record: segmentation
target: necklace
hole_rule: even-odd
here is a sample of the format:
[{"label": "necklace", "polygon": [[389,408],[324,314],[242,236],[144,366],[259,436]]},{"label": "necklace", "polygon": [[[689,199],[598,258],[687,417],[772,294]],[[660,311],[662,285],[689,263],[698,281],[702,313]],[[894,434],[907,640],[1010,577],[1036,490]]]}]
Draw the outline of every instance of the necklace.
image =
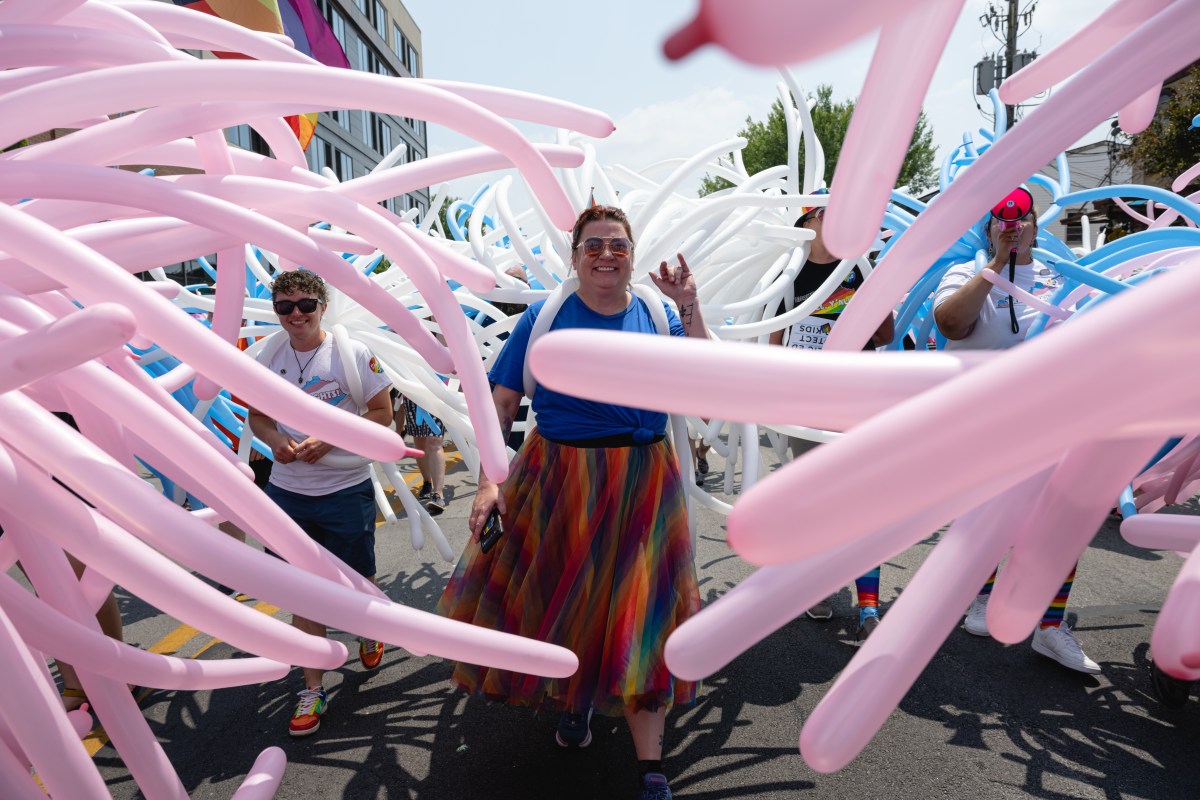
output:
[{"label": "necklace", "polygon": [[297,351],[289,343],[289,347],[291,347],[294,357],[299,368],[300,373],[297,379],[297,383],[302,385],[304,372],[315,358],[320,349],[320,346],[317,348],[304,364],[301,364]]}]

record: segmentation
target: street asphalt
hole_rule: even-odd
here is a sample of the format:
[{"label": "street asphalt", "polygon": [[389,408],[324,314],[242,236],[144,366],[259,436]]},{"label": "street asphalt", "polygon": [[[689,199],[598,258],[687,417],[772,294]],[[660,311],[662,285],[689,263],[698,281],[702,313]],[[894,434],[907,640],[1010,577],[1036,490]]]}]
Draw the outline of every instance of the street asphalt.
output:
[{"label": "street asphalt", "polygon": [[[856,615],[851,585],[837,595],[829,622],[796,619],[703,683],[698,704],[668,715],[665,764],[676,798],[704,798],[1194,798],[1200,796],[1200,703],[1167,711],[1152,696],[1148,679],[1148,641],[1162,601],[1182,562],[1178,554],[1140,550],[1121,540],[1117,518],[1109,518],[1082,559],[1067,612],[1087,653],[1104,668],[1098,677],[1074,673],[1033,652],[1027,643],[1010,646],[955,630],[869,747],[837,774],[820,774],[805,764],[796,747],[801,726],[856,650],[850,646]],[[594,742],[582,751],[561,749],[553,740],[557,716],[483,702],[450,689],[450,664],[390,647],[379,670],[365,673],[355,658],[325,681],[332,701],[317,734],[300,740],[288,737],[287,725],[301,681],[298,670],[276,683],[211,691],[148,691],[140,700],[145,716],[193,798],[229,798],[261,750],[279,745],[289,760],[278,798],[363,800],[379,798],[633,798],[637,763],[624,721],[597,717],[592,724]],[[434,607],[451,568],[430,545],[420,554],[411,549],[405,521],[379,528],[379,583],[393,600],[427,611]],[[189,630],[128,594],[120,593],[128,642],[201,659],[238,657],[231,647]],[[727,549],[721,516],[700,510],[698,564],[702,599],[710,603],[747,576],[752,568]],[[452,545],[461,552],[474,485],[460,463],[449,475],[451,502],[439,520]],[[880,593],[884,615],[939,538],[933,531],[929,538],[884,565]],[[93,756],[115,798],[142,796],[115,751],[105,744]],[[706,489],[729,502],[720,474],[707,478]],[[1165,513],[1200,514],[1196,498]],[[353,636],[335,633],[352,647]]]}]

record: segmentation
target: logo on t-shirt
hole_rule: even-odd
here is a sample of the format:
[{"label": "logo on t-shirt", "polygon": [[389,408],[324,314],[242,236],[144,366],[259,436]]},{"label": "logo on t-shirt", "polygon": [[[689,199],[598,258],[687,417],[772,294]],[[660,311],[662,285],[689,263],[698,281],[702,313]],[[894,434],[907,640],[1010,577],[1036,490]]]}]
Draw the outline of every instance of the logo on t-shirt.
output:
[{"label": "logo on t-shirt", "polygon": [[383,369],[376,357],[372,356],[369,361],[369,367],[372,372],[379,374],[383,374]]},{"label": "logo on t-shirt", "polygon": [[338,406],[346,396],[345,392],[336,381],[315,376],[306,383],[303,388],[310,396],[334,406]]},{"label": "logo on t-shirt", "polygon": [[1041,280],[1037,280],[1034,284],[1032,292],[1035,296],[1039,296],[1050,293],[1060,287],[1060,281],[1058,275]]}]

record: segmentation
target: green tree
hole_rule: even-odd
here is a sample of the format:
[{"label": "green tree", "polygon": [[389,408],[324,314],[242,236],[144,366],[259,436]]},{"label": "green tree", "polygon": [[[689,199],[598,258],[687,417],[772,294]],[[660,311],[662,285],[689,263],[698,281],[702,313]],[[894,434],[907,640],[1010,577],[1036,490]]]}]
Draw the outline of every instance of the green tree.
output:
[{"label": "green tree", "polygon": [[[752,175],[770,167],[788,163],[787,132],[782,102],[775,100],[764,122],[747,117],[745,127],[737,134],[749,141],[741,153],[747,172]],[[816,102],[811,112],[814,128],[825,155],[825,183],[831,185],[835,168],[855,106],[855,100],[833,102],[831,85],[819,85],[816,91]],[[931,126],[923,110],[917,121],[906,157],[897,180],[897,186],[908,186],[911,192],[918,194],[936,184],[937,172],[934,162],[935,150]],[[703,196],[733,185],[723,178],[706,175],[702,180],[700,195]],[[798,153],[798,162],[803,170],[805,144],[802,139]]]},{"label": "green tree", "polygon": [[1151,125],[1144,131],[1130,138],[1128,147],[1121,152],[1121,159],[1132,165],[1141,167],[1148,176],[1161,176],[1168,184],[1176,177],[1200,161],[1200,129],[1189,130],[1192,120],[1200,111],[1200,66],[1193,66],[1186,76],[1165,93]]},{"label": "green tree", "polygon": [[444,234],[447,238],[451,238],[450,227],[447,222],[447,213],[450,207],[455,203],[459,202],[461,198],[447,195],[443,200],[442,204],[438,211],[439,221],[441,229]]}]

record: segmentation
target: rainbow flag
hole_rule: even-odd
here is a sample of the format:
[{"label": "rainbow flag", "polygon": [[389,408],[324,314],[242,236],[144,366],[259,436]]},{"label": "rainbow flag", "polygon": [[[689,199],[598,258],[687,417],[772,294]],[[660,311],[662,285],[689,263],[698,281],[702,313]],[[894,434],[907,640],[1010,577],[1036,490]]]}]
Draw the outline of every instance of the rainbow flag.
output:
[{"label": "rainbow flag", "polygon": [[[328,66],[350,68],[349,63],[341,46],[316,6],[314,0],[217,0],[174,0],[176,5],[209,14],[254,30],[286,35],[291,38],[297,50]],[[286,117],[303,150],[309,145],[317,124],[317,112]],[[223,58],[248,58],[244,54],[213,51],[216,56]]]}]

